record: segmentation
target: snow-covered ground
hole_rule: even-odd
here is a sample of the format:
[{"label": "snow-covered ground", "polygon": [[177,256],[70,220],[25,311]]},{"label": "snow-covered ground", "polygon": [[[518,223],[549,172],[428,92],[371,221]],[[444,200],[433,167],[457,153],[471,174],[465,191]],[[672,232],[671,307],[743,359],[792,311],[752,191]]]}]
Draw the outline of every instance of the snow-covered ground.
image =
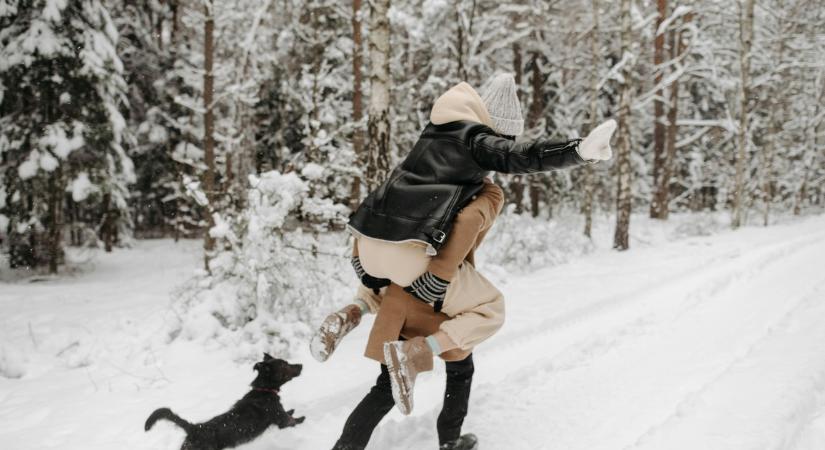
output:
[{"label": "snow-covered ground", "polygon": [[[510,277],[489,267],[507,299],[507,324],[499,334],[478,348],[471,409],[464,430],[478,433],[484,450],[543,449],[774,449],[825,450],[825,215],[779,225],[676,240],[654,239],[621,254],[605,248],[556,266]],[[7,449],[178,449],[183,433],[165,422],[146,434],[142,427],[146,416],[157,407],[169,406],[186,419],[199,422],[224,411],[245,392],[254,374],[249,365],[235,363],[229,350],[169,337],[170,293],[200,265],[199,242],[139,241],[134,249],[97,256],[93,267],[64,278],[0,284],[0,447]],[[371,320],[367,320],[325,365],[313,361],[307,350],[296,359],[305,365],[302,377],[286,385],[282,393],[285,405],[308,418],[302,426],[287,430],[273,429],[243,449],[330,449],[350,411],[376,379],[377,366],[361,356]],[[412,418],[392,411],[374,434],[370,449],[436,449],[435,420],[441,401],[445,373],[441,364],[419,381]],[[645,235],[667,236],[668,225],[646,224]]]}]

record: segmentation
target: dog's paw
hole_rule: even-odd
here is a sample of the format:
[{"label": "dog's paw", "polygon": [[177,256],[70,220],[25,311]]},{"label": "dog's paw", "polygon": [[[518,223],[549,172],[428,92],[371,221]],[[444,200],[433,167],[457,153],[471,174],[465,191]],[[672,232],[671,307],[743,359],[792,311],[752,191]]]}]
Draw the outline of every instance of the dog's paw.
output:
[{"label": "dog's paw", "polygon": [[300,416],[302,417],[294,418],[294,423],[295,425],[303,423],[305,420],[305,416]]}]

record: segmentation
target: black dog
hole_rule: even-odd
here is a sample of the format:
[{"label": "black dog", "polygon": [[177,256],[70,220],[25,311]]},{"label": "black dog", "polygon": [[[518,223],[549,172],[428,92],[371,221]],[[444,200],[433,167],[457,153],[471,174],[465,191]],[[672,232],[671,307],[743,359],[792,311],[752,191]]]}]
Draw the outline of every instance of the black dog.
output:
[{"label": "black dog", "polygon": [[200,424],[192,424],[178,416],[168,408],[157,409],[150,415],[145,424],[145,430],[149,431],[159,419],[169,420],[184,429],[187,435],[180,450],[220,450],[237,446],[255,439],[273,424],[282,429],[302,423],[305,417],[292,417],[294,410],[285,411],[280,401],[279,390],[283,384],[300,375],[302,368],[301,364],[292,364],[264,353],[264,360],[255,364],[253,369],[259,372],[251,384],[252,390],[232,406],[229,411]]}]

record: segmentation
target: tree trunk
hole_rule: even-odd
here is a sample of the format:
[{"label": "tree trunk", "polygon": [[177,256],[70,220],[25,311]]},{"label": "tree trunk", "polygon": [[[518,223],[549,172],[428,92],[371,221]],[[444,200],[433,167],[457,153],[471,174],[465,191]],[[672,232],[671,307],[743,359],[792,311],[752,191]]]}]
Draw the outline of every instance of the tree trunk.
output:
[{"label": "tree trunk", "polygon": [[[202,188],[209,202],[208,209],[214,208],[215,178],[214,131],[214,116],[213,112],[214,84],[213,66],[214,62],[214,21],[212,0],[205,0],[204,5],[205,20],[204,27],[204,80],[203,89],[204,119],[204,135],[203,140],[205,169],[202,179]],[[209,229],[215,224],[211,212],[207,210],[207,228],[204,234],[205,266],[208,271],[210,258],[216,242],[209,234]]]},{"label": "tree trunk", "polygon": [[117,215],[116,210],[112,209],[111,193],[104,194],[101,209],[101,224],[99,234],[104,243],[105,252],[111,252],[113,248],[117,226]]},{"label": "tree trunk", "polygon": [[[677,126],[679,84],[678,80],[673,80],[670,86],[670,103],[667,115],[667,119],[668,123],[667,128],[665,153],[660,171],[658,182],[654,196],[654,202],[656,209],[658,219],[667,220],[669,216],[669,207],[670,179],[673,171],[673,167],[675,156],[675,145],[678,128]],[[671,56],[674,58],[678,57],[677,49],[679,45],[676,31],[671,31],[670,46],[671,44]]]},{"label": "tree trunk", "polygon": [[[678,129],[677,121],[678,115],[679,79],[674,79],[670,86],[670,103],[667,115],[668,124],[667,129],[665,154],[661,166],[657,185],[655,186],[654,203],[658,219],[667,220],[669,216],[670,186],[676,152],[676,140]],[[671,59],[675,60],[681,57],[685,50],[684,37],[685,30],[680,31],[672,30],[670,36]],[[692,14],[687,14],[684,23],[689,23],[692,19]]]},{"label": "tree trunk", "polygon": [[48,178],[48,183],[49,191],[48,202],[49,218],[47,231],[48,235],[47,239],[49,272],[54,275],[58,272],[58,268],[62,255],[61,234],[62,224],[61,215],[65,188],[63,185],[62,167],[58,166],[53,175]]},{"label": "tree trunk", "polygon": [[369,108],[368,129],[368,136],[367,187],[371,191],[378,187],[386,178],[389,171],[390,137],[391,126],[389,112],[390,77],[389,73],[390,51],[390,31],[388,15],[390,0],[371,0],[370,5],[370,27],[369,40],[370,62],[370,84],[371,91]]},{"label": "tree trunk", "polygon": [[[514,212],[520,215],[523,211],[522,202],[524,194],[524,186],[521,175],[510,175],[506,177],[508,180],[507,187],[510,194],[508,197],[512,199],[511,203],[516,205]],[[521,101],[522,96],[523,68],[522,50],[518,43],[513,43],[513,59],[514,79],[517,86],[517,95]]]},{"label": "tree trunk", "polygon": [[[540,68],[539,61],[540,56],[538,52],[532,52],[531,57],[531,79],[532,97],[529,111],[527,117],[527,127],[534,130],[540,123],[540,119],[544,115],[545,105],[544,103],[543,78]],[[533,174],[527,176],[529,186],[530,208],[532,217],[537,217],[539,213],[539,200],[541,192],[541,179],[545,178],[549,175],[543,174]],[[542,135],[544,130],[539,130]]]},{"label": "tree trunk", "polygon": [[170,43],[174,44],[176,41],[176,37],[178,33],[179,25],[179,18],[180,14],[178,0],[171,0],[170,5],[172,12],[172,22],[170,34]]},{"label": "tree trunk", "polygon": [[[801,215],[803,206],[808,195],[809,184],[812,171],[816,169],[819,158],[816,152],[822,152],[818,144],[821,136],[818,129],[822,125],[809,122],[805,140],[806,148],[803,152],[800,160],[803,167],[803,176],[800,184],[794,196],[793,214],[797,216]],[[813,113],[813,117],[818,117],[825,97],[825,80],[823,80],[823,87],[821,91]]]},{"label": "tree trunk", "polygon": [[763,215],[763,226],[768,226],[770,219],[770,208],[772,200],[772,164],[773,156],[776,146],[776,135],[780,132],[780,127],[776,122],[775,113],[775,107],[771,107],[769,115],[770,134],[767,138],[767,143],[764,151],[762,155],[761,174],[762,178],[761,182],[762,192],[762,198],[764,206]]},{"label": "tree trunk", "polygon": [[512,47],[513,55],[513,60],[514,80],[516,84],[517,92],[517,96],[520,100],[522,97],[523,65],[522,53],[521,46],[517,43],[513,43]]},{"label": "tree trunk", "polygon": [[[594,129],[597,125],[599,114],[598,108],[599,86],[599,78],[600,74],[598,69],[601,65],[601,54],[599,40],[600,36],[599,13],[600,8],[599,4],[599,0],[592,0],[592,8],[593,28],[591,34],[591,55],[592,59],[590,99],[590,130]],[[590,238],[592,231],[592,220],[593,204],[595,193],[595,176],[592,164],[585,167],[584,188],[584,202],[582,210],[585,217],[584,235]]]},{"label": "tree trunk", "polygon": [[468,77],[467,69],[465,63],[465,53],[468,48],[467,41],[466,43],[467,38],[472,32],[472,27],[476,10],[476,0],[472,0],[472,4],[467,28],[465,31],[461,15],[462,2],[456,2],[456,7],[457,40],[456,44],[457,54],[457,79],[463,81],[467,81]]},{"label": "tree trunk", "polygon": [[457,34],[456,39],[457,61],[457,69],[456,76],[458,80],[466,80],[466,75],[464,67],[464,32],[461,20],[460,11],[460,3],[456,3],[456,14]]},{"label": "tree trunk", "polygon": [[[618,119],[618,153],[617,158],[618,174],[617,197],[617,220],[613,248],[621,250],[629,249],[629,226],[632,203],[632,194],[631,190],[632,174],[630,160],[630,139],[631,73],[629,64],[625,64],[622,69],[623,75],[620,85],[620,101]],[[621,0],[621,46],[623,58],[630,51],[631,35],[630,0]]]},{"label": "tree trunk", "polygon": [[155,29],[154,31],[157,45],[159,49],[163,50],[163,21],[165,14],[165,6],[163,1],[160,2],[160,8],[155,25]]},{"label": "tree trunk", "polygon": [[[768,105],[769,111],[768,125],[770,130],[764,152],[761,152],[760,184],[762,189],[763,211],[763,226],[769,226],[771,205],[773,198],[773,158],[776,148],[777,136],[783,128],[781,124],[785,122],[784,117],[777,119],[777,115],[784,116],[786,103],[781,93],[784,86],[785,70],[781,70],[777,73],[778,79],[778,89],[769,97],[775,100]],[[775,65],[779,66],[783,65],[786,43],[786,37],[782,15],[777,16],[779,34],[777,38],[777,56]],[[784,1],[779,0],[776,4],[780,10],[784,9]]]},{"label": "tree trunk", "polygon": [[[358,167],[364,167],[366,159],[363,153],[364,141],[364,136],[361,122],[363,118],[362,91],[362,43],[361,20],[360,12],[361,10],[361,0],[353,0],[352,5],[352,19],[351,21],[353,33],[353,77],[352,120],[356,125],[353,130],[353,148],[357,161]],[[352,181],[350,196],[350,206],[354,211],[360,202],[360,190],[361,180],[360,176],[355,176]]]},{"label": "tree trunk", "polygon": [[751,51],[753,36],[754,0],[745,0],[743,9],[740,13],[740,49],[739,53],[741,72],[741,79],[739,92],[740,110],[740,121],[738,133],[738,149],[736,161],[735,195],[734,200],[732,226],[735,229],[743,225],[744,209],[745,171],[747,151],[749,120],[748,100],[750,93],[750,77]]},{"label": "tree trunk", "polygon": [[810,173],[810,166],[807,166],[804,172],[803,178],[797,191],[794,200],[793,215],[797,216],[801,215],[803,202],[807,194],[807,186]]},{"label": "tree trunk", "polygon": [[[664,160],[665,144],[665,127],[663,120],[665,114],[664,109],[665,102],[664,97],[664,89],[660,88],[657,92],[654,102],[654,145],[653,176],[653,187],[659,186],[659,178]],[[657,11],[658,15],[655,24],[654,57],[654,65],[657,67],[654,82],[657,86],[662,83],[664,69],[661,67],[664,62],[664,33],[658,33],[659,28],[667,16],[668,3],[667,0],[657,0]],[[658,192],[654,190],[654,195],[651,203],[650,212],[650,218],[662,218],[661,205],[658,200]]]}]

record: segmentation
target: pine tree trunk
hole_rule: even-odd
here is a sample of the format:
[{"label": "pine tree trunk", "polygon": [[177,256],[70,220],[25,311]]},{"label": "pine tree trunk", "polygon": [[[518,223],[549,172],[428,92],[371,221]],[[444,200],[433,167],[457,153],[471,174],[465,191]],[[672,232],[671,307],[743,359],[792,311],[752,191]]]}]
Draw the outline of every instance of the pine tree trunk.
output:
[{"label": "pine tree trunk", "polygon": [[172,12],[172,26],[170,34],[170,43],[173,44],[176,42],[176,38],[178,34],[179,26],[179,22],[180,12],[179,10],[180,6],[178,0],[171,0],[170,5]]},{"label": "pine tree trunk", "polygon": [[368,127],[368,136],[367,187],[371,191],[378,187],[386,178],[389,172],[390,140],[391,125],[389,115],[389,104],[390,82],[389,68],[390,56],[390,31],[388,13],[390,0],[371,0],[370,5],[370,29],[369,40],[370,62],[370,97]]},{"label": "pine tree trunk", "polygon": [[737,137],[738,143],[738,149],[736,161],[735,195],[734,200],[732,226],[735,229],[743,225],[744,212],[745,168],[746,164],[749,120],[748,100],[750,93],[750,77],[751,51],[753,36],[754,0],[745,0],[743,8],[740,14],[740,49],[739,53],[741,72],[741,77],[739,93],[740,109],[740,123]]},{"label": "pine tree trunk", "polygon": [[762,191],[762,198],[764,207],[763,214],[763,226],[768,226],[770,221],[770,208],[772,201],[772,164],[773,156],[776,146],[776,136],[779,132],[780,128],[776,122],[775,113],[775,108],[771,108],[769,115],[770,130],[770,134],[767,138],[767,141],[764,152],[762,153],[761,168],[760,172],[762,177],[761,183]]},{"label": "pine tree trunk", "polygon": [[[544,102],[543,77],[541,73],[539,62],[540,56],[538,52],[532,52],[531,57],[531,81],[532,95],[530,107],[527,117],[527,124],[528,128],[533,129],[539,125],[541,117],[544,115],[545,106]],[[532,174],[527,176],[529,187],[530,209],[532,217],[538,217],[539,213],[539,202],[541,191],[541,179],[546,178],[546,174]],[[551,202],[548,201],[548,207]],[[543,130],[538,131],[543,132]]]},{"label": "pine tree trunk", "polygon": [[[629,227],[632,203],[632,194],[631,190],[632,176],[630,161],[630,136],[631,76],[629,64],[625,64],[622,69],[623,75],[620,85],[620,101],[618,119],[618,153],[617,158],[618,174],[617,197],[617,220],[613,247],[620,250],[625,250],[629,248]],[[621,46],[623,58],[630,51],[631,35],[630,6],[630,0],[621,0]]]},{"label": "pine tree trunk", "polygon": [[[356,125],[353,131],[352,143],[358,166],[363,168],[366,160],[363,150],[364,144],[364,135],[361,122],[363,118],[362,91],[362,72],[361,68],[363,63],[362,52],[362,42],[361,19],[360,13],[362,4],[361,0],[353,0],[352,5],[352,17],[351,21],[353,36],[353,71],[352,120]],[[354,211],[360,203],[360,190],[361,180],[360,176],[355,176],[352,181],[350,193],[350,206]]]},{"label": "pine tree trunk", "polygon": [[[658,219],[667,220],[669,216],[670,186],[676,152],[676,139],[678,131],[677,121],[678,117],[679,79],[674,79],[670,86],[670,103],[667,118],[668,123],[667,128],[665,156],[662,161],[657,185],[655,186],[654,203]],[[670,38],[671,59],[675,60],[681,57],[685,50],[684,35],[685,31],[671,30]],[[692,19],[692,15],[688,13],[685,17],[685,23],[689,23]]]},{"label": "pine tree trunk", "polygon": [[513,198],[512,203],[516,205],[513,211],[516,214],[522,214],[524,211],[523,205],[524,197],[524,185],[522,175],[513,175],[512,180],[510,184],[510,190],[512,194]]},{"label": "pine tree trunk", "polygon": [[101,212],[101,220],[100,237],[104,243],[105,252],[110,252],[112,251],[115,238],[116,226],[116,214],[111,205],[111,193],[106,193],[103,197]]},{"label": "pine tree trunk", "polygon": [[[598,108],[599,86],[599,78],[600,74],[597,68],[601,66],[601,54],[599,41],[600,37],[599,12],[600,8],[599,4],[599,0],[592,0],[592,8],[593,28],[591,34],[591,54],[592,60],[590,97],[590,130],[594,129],[597,125],[599,113]],[[592,165],[585,166],[584,189],[584,202],[582,210],[585,218],[584,235],[590,238],[592,233],[592,220],[593,204],[595,193],[595,173]]]},{"label": "pine tree trunk", "polygon": [[[670,86],[670,103],[667,115],[667,122],[666,147],[655,195],[655,201],[658,219],[667,220],[669,216],[670,181],[673,170],[676,149],[675,146],[678,127],[677,128],[678,106],[679,84],[678,80],[674,80]],[[673,31],[671,37],[671,44],[672,48],[677,48],[675,33],[677,32]]]},{"label": "pine tree trunk", "polygon": [[798,189],[794,198],[793,215],[797,216],[801,215],[802,209],[802,205],[807,194],[807,186],[810,173],[810,166],[807,166],[804,171],[803,179]]},{"label": "pine tree trunk", "polygon": [[[530,180],[530,191],[529,189],[530,200],[531,216],[534,218],[538,217],[539,213],[539,203],[541,191],[541,185],[537,179],[538,175],[533,175]],[[548,191],[548,208],[551,208],[550,200],[551,202],[550,196]],[[552,217],[552,212],[549,213],[550,217]]]},{"label": "pine tree trunk", "polygon": [[[654,102],[654,145],[653,176],[653,186],[656,187],[660,185],[659,179],[664,161],[665,143],[666,132],[663,120],[665,114],[664,107],[665,103],[664,96],[664,89],[660,88],[657,92]],[[664,44],[665,38],[664,33],[659,34],[658,30],[661,25],[667,16],[668,4],[667,0],[657,0],[657,11],[658,15],[655,24],[654,55],[654,64],[657,68],[654,83],[658,85],[662,83],[664,70],[661,66],[664,62]],[[650,218],[662,218],[661,204],[658,191],[654,189],[654,193],[650,209]]]},{"label": "pine tree trunk", "polygon": [[[512,200],[509,202],[516,205],[514,212],[518,214],[523,212],[522,202],[524,194],[524,185],[520,175],[508,175],[507,189],[510,195],[506,196]],[[522,51],[519,43],[513,43],[513,58],[514,80],[517,86],[517,94],[520,100],[522,99],[523,66]]]},{"label": "pine tree trunk", "polygon": [[48,257],[49,273],[54,274],[58,273],[58,268],[62,254],[61,236],[62,222],[61,217],[64,193],[65,189],[63,181],[62,167],[58,166],[53,175],[49,177],[48,182],[49,191],[48,202],[49,218],[47,232]]},{"label": "pine tree trunk", "polygon": [[[204,136],[203,140],[205,169],[202,179],[202,187],[208,199],[210,208],[214,208],[215,176],[214,134],[214,116],[213,112],[214,84],[213,66],[214,62],[214,27],[213,4],[211,0],[205,0],[204,5],[205,18],[204,29],[204,82],[203,86],[204,122]],[[205,265],[208,271],[208,263],[216,241],[209,235],[209,229],[215,224],[211,213],[207,211],[207,228],[204,233]]]},{"label": "pine tree trunk", "polygon": [[455,18],[457,26],[456,44],[457,58],[456,78],[459,80],[466,80],[466,75],[464,67],[464,32],[460,15],[460,3],[456,4]]}]

